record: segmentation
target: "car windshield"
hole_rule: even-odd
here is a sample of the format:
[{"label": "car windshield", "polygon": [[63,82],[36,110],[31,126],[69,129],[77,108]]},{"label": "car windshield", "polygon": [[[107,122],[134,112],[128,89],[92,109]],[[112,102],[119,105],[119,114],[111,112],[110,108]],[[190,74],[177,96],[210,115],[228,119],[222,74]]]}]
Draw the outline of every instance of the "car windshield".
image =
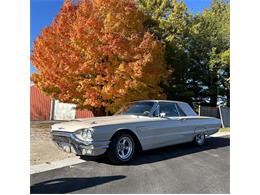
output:
[{"label": "car windshield", "polygon": [[154,102],[132,102],[134,103],[130,103],[125,106],[124,106],[114,115],[132,115],[147,116],[149,115],[154,104]]}]

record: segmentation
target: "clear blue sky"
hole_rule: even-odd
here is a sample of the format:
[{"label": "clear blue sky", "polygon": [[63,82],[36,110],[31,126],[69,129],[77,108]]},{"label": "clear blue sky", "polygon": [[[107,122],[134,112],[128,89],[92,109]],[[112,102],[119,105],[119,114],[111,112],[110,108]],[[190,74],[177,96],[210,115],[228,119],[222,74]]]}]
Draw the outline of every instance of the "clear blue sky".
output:
[{"label": "clear blue sky", "polygon": [[[52,21],[55,16],[59,11],[63,3],[63,0],[31,0],[30,3],[30,40],[31,50],[32,48],[32,44],[35,39],[40,33],[42,29],[48,25],[50,25]],[[188,8],[190,10],[194,13],[200,12],[204,9],[209,7],[211,2],[211,0],[184,0],[184,1]],[[31,65],[30,66],[30,73],[35,72],[35,68]]]}]

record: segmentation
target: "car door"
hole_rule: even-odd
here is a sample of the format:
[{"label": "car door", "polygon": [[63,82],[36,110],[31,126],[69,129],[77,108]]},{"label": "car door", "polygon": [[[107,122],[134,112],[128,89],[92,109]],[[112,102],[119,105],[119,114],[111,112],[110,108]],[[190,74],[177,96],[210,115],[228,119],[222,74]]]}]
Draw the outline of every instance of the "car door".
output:
[{"label": "car door", "polygon": [[159,102],[159,116],[161,119],[160,121],[153,130],[153,134],[154,138],[153,137],[154,146],[157,147],[170,145],[187,142],[192,140],[193,139],[194,131],[194,127],[190,125],[190,121],[189,121],[187,116],[185,116],[184,112],[180,109],[176,103],[168,102]]},{"label": "car door", "polygon": [[155,148],[156,148],[169,145],[174,144],[173,135],[172,136],[173,133],[172,128],[173,130],[173,125],[179,125],[176,123],[180,123],[182,122],[177,120],[175,124],[174,122],[173,124],[173,119],[170,118],[170,116],[174,116],[178,113],[177,112],[173,113],[173,110],[167,108],[172,108],[168,106],[170,105],[161,104],[161,107],[163,111],[167,115],[163,117],[160,117],[159,112],[159,105],[156,106],[157,108],[149,120],[149,122],[141,123],[136,127],[138,133],[141,139],[142,145],[144,150]]},{"label": "car door", "polygon": [[159,147],[163,146],[172,145],[180,142],[180,137],[181,139],[180,132],[181,132],[180,127],[182,126],[183,122],[182,120],[179,120],[179,113],[175,104],[176,103],[168,102],[159,102],[159,121],[155,124],[153,124],[153,129],[152,127],[151,132],[153,136],[153,147]]},{"label": "car door", "polygon": [[150,121],[143,124],[140,123],[136,128],[138,134],[141,140],[143,149],[145,150],[165,146],[192,141],[194,134],[195,127],[194,122],[190,117],[185,115],[181,108],[176,103],[172,102],[159,102],[157,108],[153,114],[153,116],[149,119]]},{"label": "car door", "polygon": [[184,120],[180,119],[180,114],[175,103],[169,102],[159,102],[158,111],[158,116],[155,116],[153,120],[154,121],[144,127],[143,126],[140,130],[143,139],[142,142],[146,148],[144,149],[148,149],[177,144],[175,143],[180,143],[185,141],[184,124],[185,124]]}]

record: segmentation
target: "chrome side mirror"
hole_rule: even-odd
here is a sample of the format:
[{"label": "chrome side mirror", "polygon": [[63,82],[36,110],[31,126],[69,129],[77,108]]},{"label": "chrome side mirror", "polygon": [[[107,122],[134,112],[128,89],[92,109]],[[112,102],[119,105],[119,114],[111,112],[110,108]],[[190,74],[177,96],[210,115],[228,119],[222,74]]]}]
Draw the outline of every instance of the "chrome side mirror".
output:
[{"label": "chrome side mirror", "polygon": [[164,112],[160,113],[160,117],[165,118],[166,114],[167,113],[162,113]]}]

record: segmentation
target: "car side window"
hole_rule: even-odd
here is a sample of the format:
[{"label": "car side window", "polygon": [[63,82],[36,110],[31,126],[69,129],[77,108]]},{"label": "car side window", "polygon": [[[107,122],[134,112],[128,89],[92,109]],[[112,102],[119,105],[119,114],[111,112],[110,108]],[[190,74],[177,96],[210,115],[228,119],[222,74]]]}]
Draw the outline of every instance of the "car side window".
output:
[{"label": "car side window", "polygon": [[186,116],[186,115],[183,111],[179,106],[177,103],[176,105],[179,112],[179,115],[182,116]]},{"label": "car side window", "polygon": [[165,113],[165,117],[172,117],[179,116],[179,115],[176,104],[175,103],[161,102],[159,103],[160,109],[160,113]]}]

